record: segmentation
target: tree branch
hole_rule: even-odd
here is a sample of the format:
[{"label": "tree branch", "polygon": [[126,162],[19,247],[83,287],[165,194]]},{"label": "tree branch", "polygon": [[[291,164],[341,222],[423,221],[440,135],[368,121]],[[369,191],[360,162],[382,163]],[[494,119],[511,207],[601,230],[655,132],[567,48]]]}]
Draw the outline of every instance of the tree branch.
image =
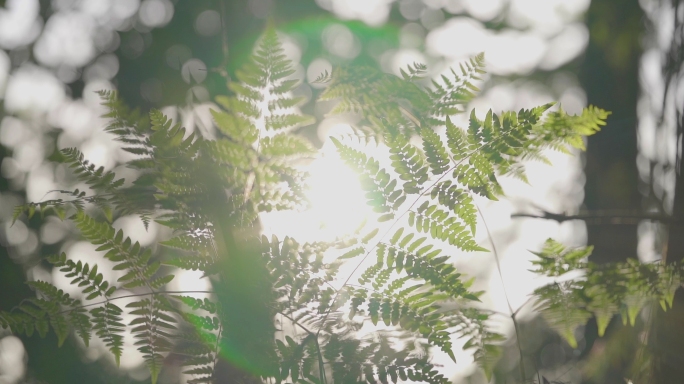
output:
[{"label": "tree branch", "polygon": [[562,222],[574,220],[584,220],[587,224],[600,225],[634,225],[643,220],[648,220],[661,222],[665,224],[679,226],[684,225],[684,221],[678,218],[661,214],[655,214],[638,212],[620,211],[606,211],[599,210],[581,213],[573,215],[558,214],[545,211],[541,214],[515,213],[511,214],[511,218],[521,218],[519,217],[553,220],[558,222]]}]

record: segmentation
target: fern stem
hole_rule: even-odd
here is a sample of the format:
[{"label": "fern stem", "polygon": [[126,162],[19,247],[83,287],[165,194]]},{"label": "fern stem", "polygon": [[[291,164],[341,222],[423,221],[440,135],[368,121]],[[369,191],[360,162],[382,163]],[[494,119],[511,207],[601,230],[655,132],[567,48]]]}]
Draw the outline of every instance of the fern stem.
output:
[{"label": "fern stem", "polygon": [[78,309],[90,307],[105,304],[112,301],[125,298],[139,297],[162,294],[176,294],[199,293],[207,293],[212,294],[215,292],[209,291],[156,291],[152,292],[142,293],[136,294],[132,294],[120,296],[114,298],[110,298],[106,300],[98,302],[70,308],[57,313],[60,314],[67,313]]},{"label": "fern stem", "polygon": [[522,347],[520,341],[520,335],[519,326],[516,317],[517,311],[514,311],[511,305],[507,292],[505,283],[500,265],[500,261],[496,246],[484,216],[478,204],[473,199],[473,202],[481,218],[487,234],[490,243],[492,247],[492,251],[494,256],[497,269],[504,290],[504,294],[510,313],[511,313],[510,317],[513,323],[516,336],[516,343],[520,356],[520,369],[522,382],[526,381],[526,375],[524,363],[524,359]]},{"label": "fern stem", "polygon": [[319,374],[322,384],[327,384],[327,378],[325,374],[324,365],[325,364],[322,355],[320,347],[320,343],[318,341],[318,333],[314,333],[306,327],[302,325],[293,318],[285,313],[279,312],[282,316],[290,320],[294,324],[298,326],[308,334],[308,337],[313,337],[316,344],[316,346],[319,364]]},{"label": "fern stem", "polygon": [[214,349],[214,358],[212,371],[212,375],[215,375],[216,371],[216,367],[219,356],[219,346],[223,329],[223,323],[220,323],[217,335],[217,337]]},{"label": "fern stem", "polygon": [[327,384],[327,378],[325,372],[324,362],[323,357],[321,352],[320,343],[318,342],[318,338],[316,337],[315,339],[316,345],[319,364],[319,375],[321,379],[321,383],[323,384]]},{"label": "fern stem", "polygon": [[315,335],[313,332],[306,327],[302,325],[293,318],[290,316],[284,313],[280,312],[277,312],[280,314],[291,321],[291,322],[299,327],[310,335]]},{"label": "fern stem", "polygon": [[522,308],[523,308],[533,301],[536,298],[533,296],[531,296],[521,305],[513,312],[513,315],[517,316],[517,315]]}]

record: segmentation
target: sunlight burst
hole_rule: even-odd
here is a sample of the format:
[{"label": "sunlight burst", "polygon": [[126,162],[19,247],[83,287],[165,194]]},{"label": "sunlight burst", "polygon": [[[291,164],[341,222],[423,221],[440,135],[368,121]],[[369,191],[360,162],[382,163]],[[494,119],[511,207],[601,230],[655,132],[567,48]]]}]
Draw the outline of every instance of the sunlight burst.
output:
[{"label": "sunlight burst", "polygon": [[320,151],[320,157],[313,161],[306,169],[310,173],[307,196],[311,206],[307,209],[299,212],[290,211],[266,213],[261,216],[264,232],[280,236],[291,236],[304,241],[321,240],[325,241],[349,234],[359,227],[372,213],[366,202],[365,196],[360,186],[358,177],[340,158],[332,142],[327,139]]}]

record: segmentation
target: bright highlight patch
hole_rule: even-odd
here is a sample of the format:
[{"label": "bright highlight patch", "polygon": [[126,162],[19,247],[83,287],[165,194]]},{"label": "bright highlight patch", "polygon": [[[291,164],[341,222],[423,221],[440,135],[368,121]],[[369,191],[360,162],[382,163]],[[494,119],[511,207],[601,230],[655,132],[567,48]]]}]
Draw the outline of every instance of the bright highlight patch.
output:
[{"label": "bright highlight patch", "polygon": [[307,181],[308,187],[307,195],[310,202],[310,207],[302,212],[274,212],[262,215],[265,232],[274,234],[280,237],[291,236],[301,241],[328,241],[352,233],[371,213],[359,183],[358,175],[351,170],[340,158],[332,142],[327,140],[320,151],[320,157],[312,162],[306,169],[311,174]]}]

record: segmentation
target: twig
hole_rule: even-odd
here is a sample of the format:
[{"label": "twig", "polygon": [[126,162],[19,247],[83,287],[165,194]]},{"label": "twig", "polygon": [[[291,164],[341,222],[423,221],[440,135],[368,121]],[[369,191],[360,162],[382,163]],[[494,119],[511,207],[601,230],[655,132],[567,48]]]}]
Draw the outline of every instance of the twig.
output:
[{"label": "twig", "polygon": [[637,212],[611,211],[593,211],[571,215],[559,214],[543,211],[541,215],[537,214],[517,213],[511,214],[511,218],[516,218],[520,217],[553,220],[558,222],[562,222],[574,220],[581,220],[585,221],[589,224],[632,225],[637,224],[643,220],[648,220],[662,222],[671,225],[684,225],[684,221],[675,217],[658,214],[641,213]]}]

